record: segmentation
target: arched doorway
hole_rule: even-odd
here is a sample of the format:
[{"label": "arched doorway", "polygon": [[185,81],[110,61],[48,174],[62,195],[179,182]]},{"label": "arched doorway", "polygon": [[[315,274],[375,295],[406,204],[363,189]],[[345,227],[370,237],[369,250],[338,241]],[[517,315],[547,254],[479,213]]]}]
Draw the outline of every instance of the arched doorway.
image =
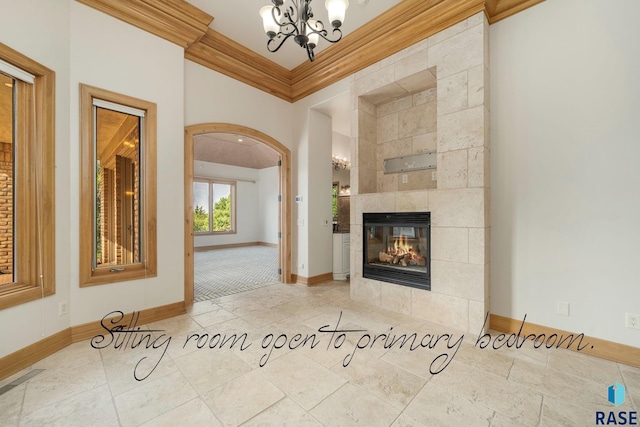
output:
[{"label": "arched doorway", "polygon": [[291,154],[289,149],[273,138],[259,131],[243,126],[225,123],[204,123],[185,127],[184,177],[185,249],[185,288],[184,292],[185,304],[188,306],[193,304],[194,296],[194,257],[193,204],[194,158],[194,137],[201,134],[218,133],[230,133],[247,136],[259,141],[279,153],[281,161],[279,172],[279,192],[280,196],[279,215],[280,238],[278,247],[281,272],[280,278],[283,283],[291,283],[291,176]]}]

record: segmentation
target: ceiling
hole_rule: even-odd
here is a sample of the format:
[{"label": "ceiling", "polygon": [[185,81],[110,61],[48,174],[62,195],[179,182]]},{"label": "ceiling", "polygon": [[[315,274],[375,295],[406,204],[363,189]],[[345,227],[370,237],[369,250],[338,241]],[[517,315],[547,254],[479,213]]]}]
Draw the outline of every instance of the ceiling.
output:
[{"label": "ceiling", "polygon": [[[213,16],[214,20],[208,27],[216,31],[272,61],[290,70],[307,61],[307,53],[292,40],[287,40],[278,52],[270,53],[266,47],[268,38],[264,32],[261,18],[258,13],[263,6],[272,4],[270,0],[248,0],[234,1],[212,0],[186,0],[191,4]],[[400,2],[402,0],[350,0],[346,14],[345,21],[341,29],[344,36],[368,22]],[[327,12],[324,6],[324,0],[316,0],[312,5],[315,19],[319,19],[327,25]],[[331,44],[322,39],[314,51],[317,54]],[[285,0],[285,6],[290,5],[292,0]]]},{"label": "ceiling", "polygon": [[263,143],[250,137],[233,134],[223,133],[210,133],[208,134],[201,134],[194,137],[194,160],[257,169],[261,169],[276,166],[280,158],[277,152]]}]

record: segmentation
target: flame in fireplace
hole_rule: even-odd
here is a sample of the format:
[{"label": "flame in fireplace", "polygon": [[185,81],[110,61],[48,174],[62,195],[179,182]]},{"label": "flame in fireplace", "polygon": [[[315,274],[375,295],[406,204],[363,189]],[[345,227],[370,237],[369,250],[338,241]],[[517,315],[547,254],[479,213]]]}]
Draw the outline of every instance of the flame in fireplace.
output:
[{"label": "flame in fireplace", "polygon": [[385,252],[380,252],[378,259],[381,262],[405,267],[411,265],[423,266],[426,265],[426,258],[418,250],[414,249],[413,245],[409,244],[409,237],[401,234],[394,238],[393,246],[388,246]]},{"label": "flame in fireplace", "polygon": [[401,234],[395,238],[393,247],[388,248],[387,254],[398,255],[403,255],[409,253],[413,250],[413,246],[408,243],[408,237]]}]

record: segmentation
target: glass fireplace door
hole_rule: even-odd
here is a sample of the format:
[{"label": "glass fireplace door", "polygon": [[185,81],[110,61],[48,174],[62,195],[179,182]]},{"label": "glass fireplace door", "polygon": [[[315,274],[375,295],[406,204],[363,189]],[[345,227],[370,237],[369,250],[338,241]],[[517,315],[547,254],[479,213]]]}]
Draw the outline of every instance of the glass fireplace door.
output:
[{"label": "glass fireplace door", "polygon": [[373,278],[377,280],[425,289],[430,289],[430,215],[427,211],[423,213],[378,213],[364,214],[364,230],[363,234],[364,242],[363,277]]}]

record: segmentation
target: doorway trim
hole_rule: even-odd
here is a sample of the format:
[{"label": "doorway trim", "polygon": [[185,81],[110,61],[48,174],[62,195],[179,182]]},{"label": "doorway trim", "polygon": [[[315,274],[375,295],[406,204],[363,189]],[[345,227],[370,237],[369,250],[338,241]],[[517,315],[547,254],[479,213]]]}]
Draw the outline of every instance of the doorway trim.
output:
[{"label": "doorway trim", "polygon": [[275,150],[280,155],[281,163],[279,170],[279,193],[281,197],[279,205],[279,226],[281,235],[279,247],[279,258],[282,270],[281,279],[282,283],[291,283],[291,153],[289,149],[273,138],[259,131],[244,126],[225,123],[203,123],[185,127],[184,154],[184,239],[184,266],[185,273],[184,280],[185,284],[184,295],[185,306],[193,305],[194,298],[194,237],[192,220],[193,200],[194,161],[193,141],[194,137],[201,134],[214,133],[230,133],[247,136],[257,140]]}]

